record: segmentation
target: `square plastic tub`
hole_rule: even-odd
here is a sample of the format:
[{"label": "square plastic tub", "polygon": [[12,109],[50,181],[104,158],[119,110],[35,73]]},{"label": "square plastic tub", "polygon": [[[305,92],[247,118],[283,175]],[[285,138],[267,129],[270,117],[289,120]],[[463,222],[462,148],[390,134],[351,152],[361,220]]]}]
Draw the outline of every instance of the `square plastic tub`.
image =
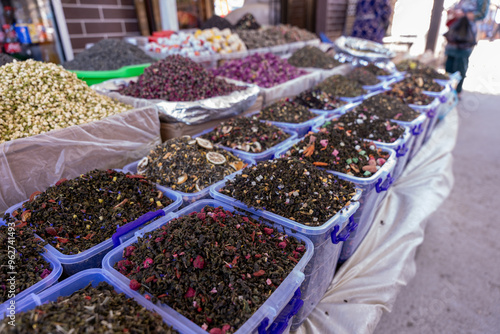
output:
[{"label": "square plastic tub", "polygon": [[438,98],[435,98],[430,104],[426,105],[420,105],[408,104],[411,108],[424,114],[427,116],[426,122],[422,126],[422,128],[417,128],[411,132],[416,136],[420,137],[415,138],[410,155],[409,160],[411,160],[418,152],[425,141],[425,136],[428,131],[433,128],[434,125],[437,120],[437,112],[440,105],[440,102]]},{"label": "square plastic tub", "polygon": [[[258,153],[245,152],[237,149],[233,149],[225,146],[219,145],[219,147],[232,152],[234,154],[243,159],[243,158],[256,161],[256,162],[268,160],[272,158],[277,150],[278,150],[289,145],[290,142],[297,138],[297,132],[285,129],[284,129],[282,130],[290,135],[290,137],[276,145],[262,152]],[[212,131],[216,127],[213,127],[191,137],[194,138],[199,137]]]},{"label": "square plastic tub", "polygon": [[[378,206],[386,196],[386,192],[394,181],[392,175],[396,166],[397,160],[395,151],[381,145],[380,147],[383,151],[391,153],[385,164],[374,174],[368,178],[362,178],[348,175],[344,173],[328,170],[328,172],[338,176],[340,178],[354,183],[358,189],[362,191],[359,200],[359,207],[352,216],[352,224],[357,224],[357,228],[352,230],[350,234],[343,244],[339,260],[340,264],[344,262],[353,254],[364,239],[373,222],[374,217]],[[289,148],[277,152],[275,158],[283,157]],[[293,141],[292,145],[298,143],[300,139]]]},{"label": "square plastic tub", "polygon": [[[167,189],[180,195],[182,199],[182,207],[186,206],[198,200],[208,198],[210,197],[209,191],[210,187],[209,186],[198,192],[188,193],[179,191],[166,187]],[[133,174],[137,174],[137,166],[140,160],[131,163],[123,167],[123,172],[129,172]],[[239,157],[243,161],[249,165],[255,165],[256,161],[246,156],[239,156],[239,152],[234,155]],[[233,153],[235,152],[230,152]]]},{"label": "square plastic tub", "polygon": [[[354,107],[360,103],[347,103],[347,104],[332,110],[311,109],[310,110],[317,113],[323,114],[325,120],[328,118],[343,114]],[[317,123],[316,126],[317,126],[323,123]]]},{"label": "square plastic tub", "polygon": [[[44,247],[48,252],[61,263],[65,273],[69,276],[73,275],[80,271],[91,268],[99,268],[103,258],[110,250],[129,239],[130,239],[139,228],[151,220],[164,215],[175,210],[181,206],[182,202],[181,196],[177,193],[169,189],[156,185],[157,189],[162,191],[164,195],[175,201],[167,207],[160,210],[148,212],[135,220],[124,225],[118,228],[116,233],[110,238],[78,254],[72,255],[66,255],[58,251],[56,248],[49,244]],[[6,213],[11,213],[23,205],[24,201],[9,208]]]},{"label": "square plastic tub", "polygon": [[292,327],[302,323],[309,314],[306,311],[310,312],[317,304],[325,292],[328,285],[322,290],[317,290],[323,281],[331,282],[333,277],[342,246],[342,242],[349,237],[349,233],[353,231],[356,227],[355,222],[349,222],[350,217],[354,215],[359,206],[358,200],[362,195],[361,190],[357,190],[356,194],[353,198],[351,204],[339,212],[325,223],[321,226],[315,227],[304,225],[265,210],[256,210],[235,199],[220,193],[219,191],[225,184],[228,180],[232,179],[237,175],[233,175],[218,183],[211,188],[211,196],[217,200],[228,203],[243,210],[270,220],[304,235],[310,239],[314,245],[315,251],[313,256],[304,271],[306,276],[317,271],[321,267],[329,268],[331,270],[321,270],[317,276],[315,276],[315,281],[309,281],[306,287],[303,283],[301,287],[302,295],[304,299],[312,295],[317,295],[317,299],[311,301],[314,305],[310,308],[306,310],[300,310],[294,319]]},{"label": "square plastic tub", "polygon": [[300,310],[304,303],[301,298],[301,289],[297,289],[289,303],[285,307],[275,320],[267,330],[267,333],[280,334],[288,334],[290,330],[292,323],[293,318],[298,312]]},{"label": "square plastic tub", "polygon": [[[40,305],[55,301],[62,296],[69,296],[75,292],[86,287],[90,283],[95,287],[101,282],[106,282],[112,286],[117,293],[124,293],[126,297],[134,299],[137,303],[149,310],[158,313],[163,319],[164,323],[172,327],[176,330],[182,333],[189,333],[188,328],[179,320],[163,312],[156,306],[146,301],[141,295],[134,291],[123,285],[107,272],[101,269],[89,269],[78,273],[71,277],[69,277],[37,295],[31,294],[16,306],[16,313],[26,312]],[[0,319],[4,319],[4,313],[2,312]]]},{"label": "square plastic tub", "polygon": [[[261,122],[270,123],[285,130],[289,130],[297,133],[297,137],[301,137],[308,133],[316,124],[324,122],[324,112],[317,111],[310,109],[311,112],[317,115],[317,116],[307,121],[300,123],[291,123],[272,121],[265,120],[261,120]],[[257,114],[261,111],[257,111],[246,115],[249,117]]]},{"label": "square plastic tub", "polygon": [[[15,305],[16,305],[25,298],[31,294],[36,294],[46,289],[56,283],[60,277],[62,273],[62,268],[61,264],[53,255],[46,251],[42,255],[46,261],[50,264],[51,273],[46,277],[28,288],[22,291],[14,297],[5,301],[5,302],[0,305],[0,318],[5,313],[10,305],[10,301],[14,299]],[[4,221],[0,221],[0,225],[5,225]],[[16,311],[18,309],[17,306],[15,308]],[[5,247],[6,245],[2,246]]]},{"label": "square plastic tub", "polygon": [[448,103],[447,105],[448,100],[452,97],[453,91],[450,85],[445,85],[443,90],[440,92],[435,92],[425,91],[424,93],[429,96],[439,99],[440,103],[436,111],[436,115],[432,119],[430,124],[425,133],[424,139],[424,143],[428,141],[437,122],[440,114],[445,114],[447,109],[449,108]]},{"label": "square plastic tub", "polygon": [[[304,270],[313,255],[314,249],[312,242],[306,237],[299,233],[294,232],[288,228],[284,228],[287,234],[305,242],[306,244],[306,251],[301,259],[296,265],[293,270],[270,297],[266,301],[235,333],[237,334],[248,333],[266,333],[266,329],[284,309],[287,304],[293,299],[294,293],[300,286],[304,278]],[[163,225],[168,224],[170,220],[183,216],[192,212],[199,211],[207,205],[214,207],[222,206],[225,210],[238,211],[238,208],[226,203],[215,200],[200,200],[185,208],[175,213],[171,213],[165,217],[147,227],[141,231],[136,233],[135,237],[111,252],[103,259],[103,268],[124,285],[128,286],[130,281],[127,277],[121,274],[113,268],[114,264],[123,259],[123,249],[128,246],[136,242],[138,237],[159,228]],[[189,333],[197,333],[204,334],[208,333],[166,304],[156,305],[165,313],[169,314],[182,322],[189,328]],[[257,220],[260,216],[246,212],[240,212]],[[274,225],[274,221],[260,220],[267,225]],[[139,296],[143,299],[146,300],[143,296]]]}]

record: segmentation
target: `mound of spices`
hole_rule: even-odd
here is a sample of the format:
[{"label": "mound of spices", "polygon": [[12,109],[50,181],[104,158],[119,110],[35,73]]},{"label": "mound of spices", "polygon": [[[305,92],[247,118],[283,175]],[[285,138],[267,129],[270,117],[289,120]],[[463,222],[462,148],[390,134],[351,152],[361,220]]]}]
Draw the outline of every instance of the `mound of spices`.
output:
[{"label": "mound of spices", "polygon": [[367,70],[362,67],[355,67],[351,72],[346,75],[346,78],[356,81],[360,84],[364,86],[365,85],[369,85],[371,86],[380,83],[380,81],[375,74],[374,74]]},{"label": "mound of spices", "polygon": [[317,168],[308,161],[295,159],[280,158],[273,160],[260,162],[255,166],[247,167],[242,174],[238,174],[234,179],[228,180],[226,184],[219,192],[236,199],[251,207],[268,211],[308,226],[321,226],[346,206],[355,194],[354,184],[340,179],[332,174]]},{"label": "mound of spices", "polygon": [[321,126],[330,129],[335,128],[333,129],[343,130],[354,136],[386,143],[390,143],[394,142],[403,135],[405,131],[404,127],[401,126],[376,114],[366,114],[359,110],[355,109],[348,112],[335,120],[329,121]]},{"label": "mound of spices", "polygon": [[296,102],[305,106],[312,109],[327,110],[333,110],[338,108],[348,103],[339,99],[332,95],[328,94],[328,93],[316,88],[311,89],[301,93],[294,98]]},{"label": "mound of spices", "polygon": [[43,192],[36,192],[31,195],[30,200],[24,203],[22,207],[17,209],[18,213],[25,217],[26,223],[32,228],[34,232],[63,254],[68,255],[78,254],[110,238],[115,233],[117,228],[133,221],[148,212],[165,208],[173,202],[161,192],[157,190],[154,184],[142,176],[126,174],[111,170],[95,170],[70,180],[62,179]]},{"label": "mound of spices", "polygon": [[299,27],[286,24],[280,24],[276,26],[270,26],[268,29],[272,31],[276,31],[280,33],[285,39],[287,43],[291,43],[299,41],[307,41],[311,40],[318,39],[317,35],[305,29],[299,28]]},{"label": "mound of spices", "polygon": [[85,83],[77,78],[76,74],[70,72],[54,64],[27,60],[20,62],[13,62],[0,67],[0,120],[0,143],[7,141],[39,134],[53,130],[95,121],[130,109],[133,107],[115,101],[108,97],[98,94]]},{"label": "mound of spices", "polygon": [[[45,252],[44,243],[38,238],[34,234],[31,228],[27,225],[26,221],[28,214],[22,214],[18,211],[14,211],[11,215],[7,214],[2,218],[6,224],[5,226],[0,226],[0,240],[2,247],[0,247],[0,258],[2,265],[0,269],[0,303],[2,303],[32,286],[48,276],[52,271],[49,263],[40,255]],[[14,281],[10,280],[12,272],[17,272]]]},{"label": "mound of spices", "polygon": [[261,122],[255,117],[240,117],[223,122],[213,130],[201,137],[220,145],[250,153],[259,153],[267,150],[289,138],[290,135],[278,127],[271,124]]},{"label": "mound of spices", "polygon": [[188,136],[170,139],[151,150],[149,155],[139,162],[138,173],[144,175],[158,184],[183,192],[190,193],[198,192],[207,187],[221,180],[226,176],[247,166],[247,164],[232,154],[228,151],[216,147],[209,141],[202,138],[193,139]]},{"label": "mound of spices", "polygon": [[151,301],[168,305],[210,333],[233,333],[247,321],[277,288],[298,263],[305,251],[305,245],[293,237],[248,217],[219,208],[207,206],[200,211],[174,219],[160,228],[138,239],[137,243],[125,248],[123,254],[125,259],[116,263],[114,267],[122,274],[131,279],[130,288],[143,294],[147,292]]},{"label": "mound of spices", "polygon": [[250,30],[238,29],[236,30],[237,34],[240,38],[245,44],[248,49],[254,49],[268,47],[278,45],[286,44],[287,42],[284,35],[281,34],[279,30],[269,29]]},{"label": "mound of spices", "polygon": [[362,68],[364,68],[366,70],[377,76],[387,76],[392,74],[388,71],[384,69],[379,67],[372,63],[370,63]]},{"label": "mound of spices", "polygon": [[207,29],[213,28],[217,28],[221,30],[228,28],[230,29],[234,29],[233,25],[226,19],[221,17],[217,15],[214,15],[206,21],[201,24],[200,29],[204,30]]},{"label": "mound of spices", "polygon": [[434,79],[424,76],[413,74],[407,76],[401,81],[405,82],[402,84],[407,84],[411,86],[415,86],[423,90],[423,91],[440,92],[444,89],[444,87],[435,82]]},{"label": "mound of spices", "polygon": [[362,95],[367,94],[367,92],[357,81],[351,80],[341,75],[334,75],[329,77],[319,84],[313,88],[315,89],[319,89],[333,96],[340,97],[354,97]]},{"label": "mound of spices", "polygon": [[0,52],[0,66],[2,66],[8,63],[14,62],[15,58],[12,57],[6,54]]},{"label": "mound of spices", "polygon": [[146,68],[143,74],[139,76],[137,82],[132,82],[127,86],[122,87],[117,91],[121,94],[138,98],[151,99],[160,99],[170,101],[195,101],[213,97],[227,95],[235,91],[245,89],[245,87],[238,86],[227,82],[222,79],[216,78],[214,74],[206,70],[199,64],[188,58],[177,55],[171,55],[157,62]]},{"label": "mound of spices", "polygon": [[251,13],[247,13],[237,21],[236,25],[235,23],[235,28],[238,29],[255,30],[260,28],[261,27],[259,23],[257,22],[255,18]]},{"label": "mound of spices", "polygon": [[373,143],[364,140],[349,133],[340,130],[323,128],[317,133],[310,133],[305,136],[303,140],[292,146],[285,154],[285,156],[299,158],[309,162],[316,166],[358,177],[368,177],[377,172],[380,167],[386,162],[390,155],[384,152]]},{"label": "mound of spices", "polygon": [[355,110],[366,115],[377,115],[384,119],[390,119],[408,122],[412,121],[419,117],[421,113],[416,111],[405,104],[398,98],[381,94],[377,94],[363,101]]},{"label": "mound of spices", "polygon": [[213,70],[213,74],[249,83],[253,83],[261,87],[269,88],[296,78],[308,73],[306,71],[297,68],[291,65],[285,60],[271,53],[264,54],[254,54],[241,59],[232,60],[225,62],[218,68]]},{"label": "mound of spices", "polygon": [[127,298],[124,293],[117,293],[112,286],[105,282],[100,282],[96,287],[88,286],[75,292],[69,296],[61,296],[56,301],[38,306],[31,310],[16,314],[16,326],[8,326],[9,318],[5,318],[0,324],[0,332],[5,333],[116,333],[154,333],[171,334],[179,333],[163,322],[162,317],[158,314],[148,310],[131,298]]},{"label": "mound of spices", "polygon": [[296,102],[289,99],[283,99],[277,101],[270,105],[264,108],[257,116],[259,119],[268,121],[290,123],[302,123],[307,121],[318,116],[318,115],[313,113],[306,107]]},{"label": "mound of spices", "polygon": [[299,67],[309,67],[326,69],[330,69],[340,65],[340,62],[331,57],[324,52],[318,48],[314,46],[306,46],[294,52],[290,58],[288,59],[288,63],[294,66]]},{"label": "mound of spices", "polygon": [[435,79],[448,80],[450,76],[437,72],[434,68],[427,66],[422,66],[422,67],[415,69],[408,70],[407,73],[412,75],[413,76],[420,76],[431,79]]},{"label": "mound of spices", "polygon": [[425,105],[431,104],[434,98],[427,95],[423,93],[424,90],[416,85],[414,81],[404,80],[395,83],[391,85],[392,89],[383,93],[384,94],[390,96],[396,97],[406,104]]},{"label": "mound of spices", "polygon": [[111,39],[103,39],[89,48],[76,55],[74,59],[64,63],[63,67],[69,70],[92,71],[107,71],[116,70],[125,66],[150,63],[153,63],[155,60],[149,56],[142,50],[136,46],[121,40]]}]

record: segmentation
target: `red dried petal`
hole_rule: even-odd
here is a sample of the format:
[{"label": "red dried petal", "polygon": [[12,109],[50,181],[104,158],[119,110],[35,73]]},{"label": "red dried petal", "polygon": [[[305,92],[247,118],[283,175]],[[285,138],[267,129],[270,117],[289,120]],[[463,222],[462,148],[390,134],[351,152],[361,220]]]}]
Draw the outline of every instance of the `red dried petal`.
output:
[{"label": "red dried petal", "polygon": [[142,285],[137,280],[133,279],[132,281],[131,279],[129,286],[132,290],[136,291],[139,290]]},{"label": "red dried petal", "polygon": [[264,232],[269,235],[273,233],[275,231],[271,228],[266,228],[268,227],[264,228]]},{"label": "red dried petal", "polygon": [[187,292],[186,293],[184,297],[187,298],[191,298],[195,296],[196,294],[195,290],[193,288],[189,287]]},{"label": "red dried petal", "polygon": [[253,272],[253,276],[257,277],[261,276],[265,274],[265,271],[264,270],[260,270],[258,271],[254,273]]},{"label": "red dried petal", "polygon": [[198,255],[194,261],[193,260],[193,265],[194,267],[199,269],[203,269],[205,265],[205,262],[202,256]]}]

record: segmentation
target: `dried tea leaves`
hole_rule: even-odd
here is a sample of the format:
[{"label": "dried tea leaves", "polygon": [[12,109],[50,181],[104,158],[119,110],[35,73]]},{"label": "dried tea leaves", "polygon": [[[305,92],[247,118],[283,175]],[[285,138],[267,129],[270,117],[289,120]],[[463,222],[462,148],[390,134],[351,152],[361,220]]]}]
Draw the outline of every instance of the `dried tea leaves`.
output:
[{"label": "dried tea leaves", "polygon": [[90,284],[86,287],[75,292],[69,296],[59,297],[56,301],[38,306],[26,312],[16,314],[16,327],[7,324],[10,319],[6,317],[0,324],[0,332],[5,333],[87,333],[151,333],[174,334],[179,333],[163,322],[162,317],[158,314],[148,310],[131,298],[127,298],[124,293],[117,293],[112,286],[103,281],[94,287]]},{"label": "dried tea leaves", "polygon": [[273,125],[261,122],[256,117],[239,117],[222,123],[209,133],[203,135],[202,137],[212,141],[217,144],[251,153],[260,153],[282,142],[291,136],[281,129]]},{"label": "dried tea leaves", "polygon": [[342,64],[318,48],[314,46],[306,46],[294,52],[287,62],[292,65],[298,67],[310,67],[315,68],[330,69]]},{"label": "dried tea leaves", "polygon": [[388,71],[384,69],[379,67],[372,63],[369,64],[363,67],[366,70],[377,76],[388,76],[392,74]]},{"label": "dried tea leaves", "polygon": [[145,236],[132,245],[125,248],[123,253],[124,259],[114,265],[115,269],[130,279],[130,287],[142,294],[148,293],[147,298],[154,302],[166,304],[209,332],[213,333],[234,332],[253,315],[289,274],[301,258],[305,250],[304,244],[296,239],[251,218],[219,208],[207,206],[199,212],[192,213],[173,220]]},{"label": "dried tea leaves", "polygon": [[431,67],[424,64],[417,60],[409,59],[399,62],[395,67],[400,71],[405,71],[410,74],[415,74],[425,76],[429,78],[436,79],[448,80],[449,76],[446,74],[441,74]]},{"label": "dried tea leaves", "polygon": [[2,66],[9,63],[14,62],[15,58],[12,57],[6,54],[0,52],[0,66]]},{"label": "dried tea leaves", "polygon": [[334,110],[346,104],[347,103],[328,93],[321,90],[321,89],[315,88],[308,90],[301,93],[295,97],[294,101],[300,104],[312,109],[325,110]]},{"label": "dried tea leaves", "polygon": [[190,193],[198,192],[221,180],[226,176],[245,167],[247,164],[229,152],[225,150],[214,147],[211,141],[201,138],[192,139],[188,136],[170,139],[151,150],[150,154],[146,157],[146,161],[141,168],[140,174],[144,175],[158,184],[183,192]]},{"label": "dried tea leaves", "polygon": [[334,129],[329,130],[325,129],[321,129],[318,133],[310,133],[304,137],[304,139],[290,148],[285,155],[309,161],[315,166],[339,172],[358,177],[369,177],[378,171],[378,170],[386,161],[390,157],[389,153],[384,152],[373,143],[365,141],[360,138],[343,131]]},{"label": "dried tea leaves", "polygon": [[251,13],[247,13],[239,19],[235,25],[235,28],[238,29],[255,30],[260,28],[261,27],[259,23],[257,22],[255,18]]},{"label": "dried tea leaves", "polygon": [[287,99],[283,99],[277,101],[270,105],[264,108],[257,116],[260,120],[272,121],[275,122],[294,123],[294,124],[306,122],[307,121],[318,116],[318,115],[313,113],[306,107],[294,101]]},{"label": "dried tea leaves", "polygon": [[380,83],[380,81],[375,74],[374,74],[362,67],[355,67],[351,72],[346,75],[346,78],[356,81],[361,85],[367,85],[371,86]]},{"label": "dried tea leaves", "polygon": [[118,227],[133,221],[148,212],[164,208],[174,202],[157,190],[153,183],[141,176],[125,174],[111,170],[95,170],[70,180],[62,179],[42,193],[34,193],[29,200],[23,204],[22,213],[27,215],[26,222],[34,231],[38,235],[63,254],[72,255],[80,253],[110,238],[116,231]]},{"label": "dried tea leaves", "polygon": [[319,84],[313,88],[319,89],[333,96],[338,97],[355,97],[367,94],[367,92],[357,81],[351,80],[341,75],[334,75],[329,77]]},{"label": "dried tea leaves", "polygon": [[359,113],[362,113],[366,115],[377,115],[381,118],[386,119],[390,119],[408,122],[412,121],[419,117],[421,113],[414,110],[399,99],[398,98],[381,94],[377,94],[365,100],[358,106],[354,109]]},{"label": "dried tea leaves", "polygon": [[341,180],[332,174],[317,168],[310,162],[296,159],[281,158],[273,160],[260,162],[255,166],[250,166],[232,180],[228,180],[225,185],[219,192],[236,199],[251,207],[268,211],[308,226],[320,226],[324,224],[338,212],[345,208],[355,193],[354,184]]},{"label": "dried tea leaves", "polygon": [[384,92],[383,94],[399,98],[402,102],[406,104],[425,105],[431,104],[434,98],[427,95],[423,93],[424,90],[420,87],[412,80],[406,80],[406,79],[395,83],[391,85],[391,90]]}]

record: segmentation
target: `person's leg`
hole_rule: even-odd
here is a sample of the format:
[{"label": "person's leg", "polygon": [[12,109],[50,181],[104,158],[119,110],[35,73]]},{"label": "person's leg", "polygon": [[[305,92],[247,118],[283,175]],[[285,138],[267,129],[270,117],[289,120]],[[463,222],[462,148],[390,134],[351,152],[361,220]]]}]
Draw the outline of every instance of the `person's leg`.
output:
[{"label": "person's leg", "polygon": [[457,86],[457,93],[460,94],[462,90],[462,88],[466,75],[467,69],[468,71],[469,58],[472,52],[472,48],[471,50],[463,50],[463,52],[460,57],[456,57],[456,66],[458,71],[460,71],[462,78],[458,85]]}]

